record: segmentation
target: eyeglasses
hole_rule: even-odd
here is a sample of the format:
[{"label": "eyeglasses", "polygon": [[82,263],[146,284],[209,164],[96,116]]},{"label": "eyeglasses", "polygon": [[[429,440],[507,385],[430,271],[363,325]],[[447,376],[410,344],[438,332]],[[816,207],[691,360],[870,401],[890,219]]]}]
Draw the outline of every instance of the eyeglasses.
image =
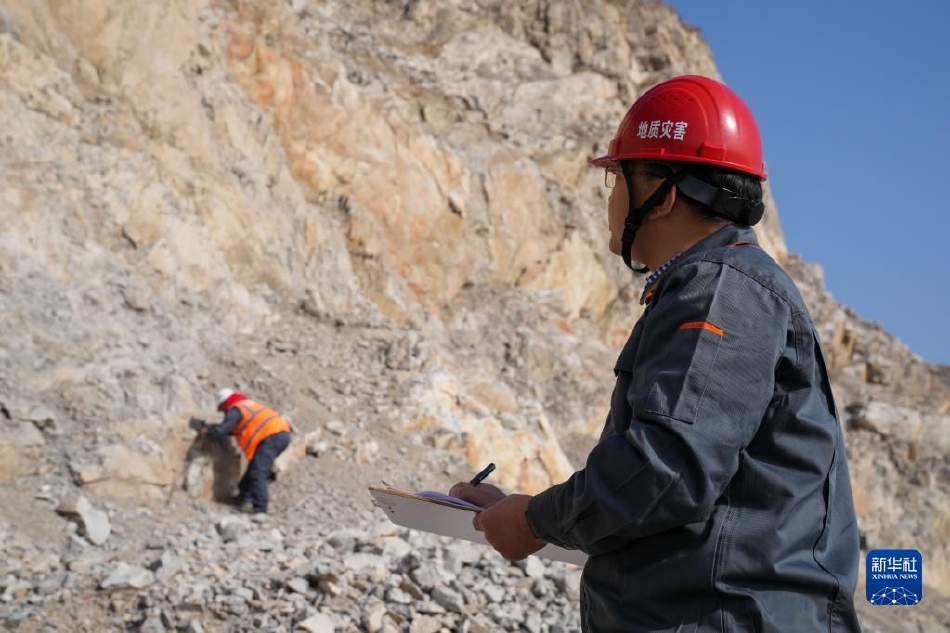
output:
[{"label": "eyeglasses", "polygon": [[[620,172],[614,169],[605,168],[604,183],[607,188],[614,188],[615,186]],[[655,174],[640,172],[632,172],[630,176],[640,176],[648,178],[661,179],[668,177],[669,176],[660,176]]]}]

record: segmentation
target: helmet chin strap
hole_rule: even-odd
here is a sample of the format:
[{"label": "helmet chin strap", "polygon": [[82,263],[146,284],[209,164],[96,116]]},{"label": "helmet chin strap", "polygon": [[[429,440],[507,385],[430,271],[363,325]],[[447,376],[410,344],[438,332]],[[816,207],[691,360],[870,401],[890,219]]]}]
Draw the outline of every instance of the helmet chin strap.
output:
[{"label": "helmet chin strap", "polygon": [[669,190],[689,174],[689,167],[683,167],[664,180],[662,184],[655,190],[639,208],[635,206],[632,188],[632,161],[622,161],[620,165],[628,191],[628,211],[624,224],[624,229],[621,241],[621,254],[627,267],[637,273],[644,274],[651,270],[645,266],[634,268],[631,258],[631,250],[636,237],[636,234],[647,214],[664,200]]}]

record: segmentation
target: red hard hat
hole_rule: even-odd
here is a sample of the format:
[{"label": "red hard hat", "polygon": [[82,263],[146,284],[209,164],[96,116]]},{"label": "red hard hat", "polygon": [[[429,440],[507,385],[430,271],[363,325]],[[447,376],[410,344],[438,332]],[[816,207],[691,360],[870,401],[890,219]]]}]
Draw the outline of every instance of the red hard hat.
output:
[{"label": "red hard hat", "polygon": [[[238,403],[249,399],[247,396],[239,392],[233,392],[226,396],[224,400],[219,403],[218,410],[221,411],[226,411]],[[219,396],[223,394],[219,391]]]},{"label": "red hard hat", "polygon": [[616,167],[621,160],[643,160],[674,161],[709,164],[749,174],[765,180],[766,176],[758,127],[748,107],[733,91],[723,84],[706,77],[689,75],[678,77],[656,85],[640,97],[630,108],[622,121],[606,155],[590,160],[592,164],[601,167]]}]

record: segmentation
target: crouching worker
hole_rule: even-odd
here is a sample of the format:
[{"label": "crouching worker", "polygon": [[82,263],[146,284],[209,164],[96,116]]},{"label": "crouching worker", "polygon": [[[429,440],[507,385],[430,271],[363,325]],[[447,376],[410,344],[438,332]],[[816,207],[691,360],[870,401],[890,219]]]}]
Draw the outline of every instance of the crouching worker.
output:
[{"label": "crouching worker", "polygon": [[275,459],[290,445],[292,429],[289,424],[273,409],[250,399],[244,394],[223,388],[217,395],[218,410],[225,414],[222,423],[206,427],[201,433],[207,436],[224,440],[229,435],[234,435],[238,445],[249,461],[249,465],[238,486],[239,494],[233,501],[247,511],[255,513],[267,513],[268,495],[267,484]]}]

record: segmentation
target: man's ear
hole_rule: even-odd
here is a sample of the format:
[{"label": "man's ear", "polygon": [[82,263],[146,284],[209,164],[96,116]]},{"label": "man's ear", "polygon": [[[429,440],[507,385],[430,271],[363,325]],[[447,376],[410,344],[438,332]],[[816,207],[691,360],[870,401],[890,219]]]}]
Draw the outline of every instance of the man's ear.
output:
[{"label": "man's ear", "polygon": [[647,218],[654,219],[658,219],[670,215],[676,203],[677,199],[678,191],[676,186],[672,186],[667,192],[663,200],[647,214]]}]

